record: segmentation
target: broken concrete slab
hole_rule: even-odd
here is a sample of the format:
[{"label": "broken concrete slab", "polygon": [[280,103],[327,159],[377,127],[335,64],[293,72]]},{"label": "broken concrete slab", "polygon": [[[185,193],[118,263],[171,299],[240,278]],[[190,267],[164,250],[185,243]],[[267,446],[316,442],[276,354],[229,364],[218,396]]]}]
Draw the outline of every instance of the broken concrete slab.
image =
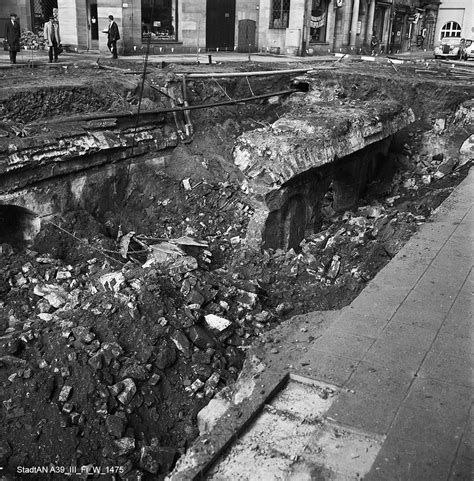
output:
[{"label": "broken concrete slab", "polygon": [[[388,145],[384,140],[415,121],[412,110],[394,102],[373,102],[369,110],[365,103],[353,103],[349,106],[336,101],[323,103],[311,89],[304,97],[296,96],[288,101],[292,108],[291,113],[281,118],[272,125],[245,133],[237,139],[233,152],[234,162],[247,178],[242,187],[251,197],[255,210],[247,234],[247,244],[251,247],[289,248],[297,246],[306,232],[314,227],[314,220],[321,197],[326,192],[329,181],[337,171],[336,180],[342,184],[334,190],[342,196],[337,199],[337,208],[344,209],[356,200],[366,180],[367,170],[372,159],[383,156],[387,153]],[[332,171],[333,164],[360,151],[362,156],[355,162]],[[312,81],[309,77],[305,80],[311,85]],[[283,226],[276,229],[274,225]]]}]

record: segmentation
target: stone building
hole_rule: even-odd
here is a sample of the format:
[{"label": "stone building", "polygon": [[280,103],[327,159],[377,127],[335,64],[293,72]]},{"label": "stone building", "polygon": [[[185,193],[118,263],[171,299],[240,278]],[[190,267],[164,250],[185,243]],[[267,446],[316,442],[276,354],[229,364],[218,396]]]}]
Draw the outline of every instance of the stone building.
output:
[{"label": "stone building", "polygon": [[[436,20],[439,0],[358,0],[260,0],[259,33],[259,45],[261,49],[280,53],[311,54],[335,52],[357,53],[362,52],[403,52],[417,47],[432,48],[434,37],[434,24]],[[427,28],[424,21],[427,17]]]},{"label": "stone building", "polygon": [[4,37],[4,30],[7,19],[8,21],[10,13],[17,13],[22,29],[26,29],[31,30],[32,26],[32,10],[30,1],[24,0],[1,0],[0,5],[0,37]]},{"label": "stone building", "polygon": [[103,32],[108,27],[108,15],[113,15],[120,29],[122,37],[118,47],[124,54],[142,51],[150,43],[150,53],[195,52],[199,49],[218,49],[232,51],[236,49],[256,51],[255,28],[258,10],[258,0],[164,0],[57,0],[60,14],[64,43],[80,50],[106,50],[106,36]]},{"label": "stone building", "polygon": [[[12,9],[20,15],[22,27],[34,30],[42,26],[44,19],[53,8],[58,8],[63,44],[79,51],[87,50],[106,51],[108,16],[113,14],[120,30],[119,54],[144,52],[148,45],[152,54],[224,50],[247,52],[262,51],[281,54],[312,55],[333,52],[401,52],[416,48],[432,48],[435,39],[439,39],[442,26],[437,27],[439,0],[2,0],[0,7],[0,18],[6,18]],[[459,4],[466,4],[462,25],[469,30],[466,19],[472,12],[472,0],[447,0],[442,4],[443,18],[448,19],[451,11],[458,11],[451,21],[459,24]]]},{"label": "stone building", "polygon": [[436,24],[435,35],[435,44],[439,44],[442,39],[446,37],[453,37],[470,39],[474,39],[474,4],[473,0],[444,0],[439,7],[439,12]]}]

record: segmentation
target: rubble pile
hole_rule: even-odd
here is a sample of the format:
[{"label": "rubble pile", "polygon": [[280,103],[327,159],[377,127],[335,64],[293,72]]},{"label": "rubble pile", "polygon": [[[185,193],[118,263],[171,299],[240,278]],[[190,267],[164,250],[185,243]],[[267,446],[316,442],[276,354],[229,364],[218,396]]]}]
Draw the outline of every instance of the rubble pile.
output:
[{"label": "rubble pile", "polygon": [[21,34],[20,41],[20,48],[28,50],[44,50],[46,42],[44,38],[43,31],[41,28],[37,33],[32,32],[27,30],[23,30]]},{"label": "rubble pile", "polygon": [[[299,250],[267,250],[260,256],[243,250],[234,257],[232,267],[235,272],[258,279],[269,295],[264,306],[268,309],[275,309],[282,318],[315,310],[328,310],[340,307],[342,298],[353,298],[364,286],[400,249],[418,227],[427,221],[433,209],[449,195],[457,178],[461,178],[466,170],[453,158],[445,158],[437,153],[433,156],[415,154],[406,143],[399,153],[391,153],[391,159],[398,168],[394,176],[388,184],[376,182],[369,186],[365,195],[354,209],[344,212],[336,212],[332,207],[333,194],[331,187],[322,202],[322,222],[320,231],[303,239]],[[313,295],[316,288],[319,295]]]},{"label": "rubble pile", "polygon": [[[120,269],[110,260],[90,259],[72,266],[50,256],[31,251],[20,257],[8,244],[1,245],[2,315],[0,322],[0,381],[2,385],[2,453],[4,464],[23,465],[53,463],[81,467],[92,462],[97,466],[120,466],[123,474],[136,470],[160,477],[169,471],[178,453],[195,436],[194,417],[219,387],[234,380],[240,370],[246,346],[261,332],[276,320],[275,316],[261,308],[258,282],[240,278],[222,268],[210,272],[206,267],[210,255],[206,243],[187,237],[149,245],[148,259],[142,266],[128,260]],[[52,436],[71,438],[75,450],[46,447]],[[119,242],[123,258],[131,255],[130,244],[140,239],[132,235],[124,235]],[[194,256],[185,253],[188,248],[194,249]]]}]

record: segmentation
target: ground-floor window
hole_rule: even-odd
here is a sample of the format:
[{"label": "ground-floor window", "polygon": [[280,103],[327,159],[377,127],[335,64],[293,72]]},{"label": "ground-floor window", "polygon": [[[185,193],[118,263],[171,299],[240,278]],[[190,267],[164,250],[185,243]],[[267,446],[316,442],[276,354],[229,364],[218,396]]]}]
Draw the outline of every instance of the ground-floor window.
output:
[{"label": "ground-floor window", "polygon": [[461,27],[457,22],[451,21],[449,22],[448,22],[442,27],[441,32],[440,38],[442,39],[446,37],[450,38],[455,37],[461,37]]},{"label": "ground-floor window", "polygon": [[32,31],[36,32],[43,28],[44,23],[48,21],[50,16],[53,15],[53,10],[58,8],[57,0],[31,0],[31,8],[32,26],[31,24]]},{"label": "ground-floor window", "polygon": [[271,3],[270,28],[278,29],[280,28],[284,29],[288,28],[289,24],[290,6],[290,0],[271,0]]},{"label": "ground-floor window", "polygon": [[176,41],[177,23],[177,0],[141,0],[142,12],[142,37],[146,39],[150,38],[152,42],[167,41]]},{"label": "ground-floor window", "polygon": [[310,25],[310,30],[311,42],[315,43],[324,42],[326,41],[327,23],[327,16],[329,0],[312,0],[312,5]]}]

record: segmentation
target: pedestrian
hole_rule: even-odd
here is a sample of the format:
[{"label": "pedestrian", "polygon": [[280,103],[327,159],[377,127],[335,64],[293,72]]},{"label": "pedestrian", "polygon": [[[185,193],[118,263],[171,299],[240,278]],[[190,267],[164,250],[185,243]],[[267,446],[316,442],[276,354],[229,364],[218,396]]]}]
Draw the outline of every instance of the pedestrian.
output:
[{"label": "pedestrian", "polygon": [[5,30],[5,34],[6,40],[8,44],[8,48],[10,57],[10,64],[16,64],[16,58],[17,54],[20,50],[20,41],[21,33],[20,26],[17,15],[14,13],[10,14],[10,19],[6,23]]},{"label": "pedestrian", "polygon": [[61,41],[60,39],[59,22],[51,15],[48,22],[45,23],[44,28],[44,37],[47,43],[49,50],[49,63],[52,63],[54,57],[54,62],[58,62],[59,46]]},{"label": "pedestrian", "polygon": [[379,52],[379,39],[374,29],[373,32],[370,43],[372,54],[377,55]]},{"label": "pedestrian", "polygon": [[108,41],[107,45],[112,54],[113,59],[118,59],[117,50],[117,42],[120,38],[118,26],[114,20],[113,14],[108,16],[110,23],[107,31],[108,37]]}]

